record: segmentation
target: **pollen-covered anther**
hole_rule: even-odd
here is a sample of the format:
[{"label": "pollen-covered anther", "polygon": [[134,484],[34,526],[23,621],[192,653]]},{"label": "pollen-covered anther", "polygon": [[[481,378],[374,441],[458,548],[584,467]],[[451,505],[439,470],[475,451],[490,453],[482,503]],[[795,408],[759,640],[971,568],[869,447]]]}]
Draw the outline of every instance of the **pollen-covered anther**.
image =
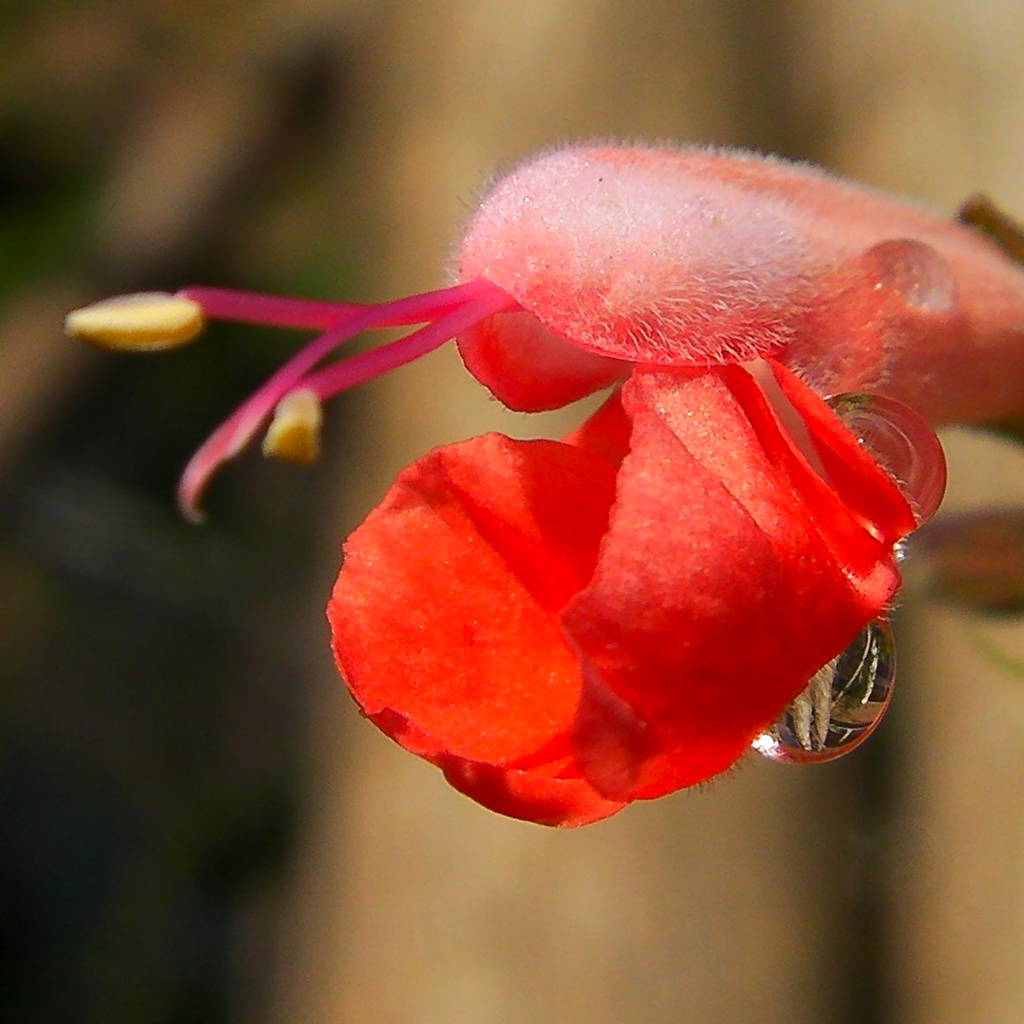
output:
[{"label": "pollen-covered anther", "polygon": [[277,405],[263,441],[262,450],[265,456],[306,465],[313,463],[319,458],[321,447],[322,406],[319,398],[315,392],[305,387],[287,393]]},{"label": "pollen-covered anther", "polygon": [[105,299],[69,313],[65,320],[65,330],[68,335],[104,348],[139,352],[164,350],[186,344],[199,335],[205,324],[204,309],[198,302],[185,296],[159,292],[144,292]]}]

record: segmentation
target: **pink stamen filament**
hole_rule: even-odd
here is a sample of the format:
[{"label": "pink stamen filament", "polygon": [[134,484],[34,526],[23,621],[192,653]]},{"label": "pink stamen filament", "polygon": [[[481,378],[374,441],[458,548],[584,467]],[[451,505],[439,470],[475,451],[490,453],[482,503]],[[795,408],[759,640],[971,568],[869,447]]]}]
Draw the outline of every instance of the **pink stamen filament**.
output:
[{"label": "pink stamen filament", "polygon": [[516,303],[505,296],[506,301],[498,308],[481,313],[479,304],[471,302],[402,338],[379,348],[361,353],[339,363],[331,365],[310,374],[302,382],[302,386],[312,390],[324,400],[416,359],[439,347],[451,338],[485,317],[515,307]]},{"label": "pink stamen filament", "polygon": [[[203,518],[199,505],[202,491],[213,472],[245,447],[284,395],[299,387],[309,388],[324,399],[422,356],[486,317],[518,308],[518,304],[496,285],[480,280],[379,305],[316,303],[211,289],[188,289],[181,293],[204,304],[204,311],[211,317],[288,326],[308,326],[315,315],[331,315],[330,328],[297,353],[210,435],[186,466],[179,485],[178,504],[183,516],[197,522]],[[426,320],[432,321],[407,336],[314,373],[309,371],[341,344],[368,329],[406,325]],[[254,321],[254,308],[267,315]],[[212,309],[205,306],[205,297],[212,299]],[[257,300],[254,307],[247,305],[248,297]]]},{"label": "pink stamen filament", "polygon": [[[178,295],[191,299],[201,306],[207,318],[260,325],[308,330],[326,330],[346,324],[361,311],[375,311],[379,315],[386,312],[386,326],[399,326],[435,319],[463,300],[467,290],[477,283],[473,282],[412,296],[380,305],[330,302],[203,286],[192,286],[179,290]],[[384,322],[369,326],[385,326]]]}]

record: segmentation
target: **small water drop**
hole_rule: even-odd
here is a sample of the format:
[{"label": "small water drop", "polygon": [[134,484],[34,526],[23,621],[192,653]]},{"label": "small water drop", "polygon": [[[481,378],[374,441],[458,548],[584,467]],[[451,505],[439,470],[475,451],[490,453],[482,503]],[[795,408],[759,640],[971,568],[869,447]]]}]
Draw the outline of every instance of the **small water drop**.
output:
[{"label": "small water drop", "polygon": [[829,405],[899,485],[912,508],[919,525],[929,520],[939,508],[945,491],[947,475],[945,457],[940,441],[930,426],[917,412],[900,402],[885,396],[862,393],[845,393],[829,398]]},{"label": "small water drop", "polygon": [[835,759],[851,751],[867,738],[885,714],[891,699],[895,678],[895,653],[891,628],[886,620],[878,619],[868,624],[842,653],[815,673],[803,691],[791,701],[779,718],[753,741],[752,748],[772,760],[791,763],[817,763]]},{"label": "small water drop", "polygon": [[873,246],[863,254],[862,261],[874,273],[878,286],[885,288],[908,306],[928,314],[946,314],[955,309],[958,302],[958,291],[955,276],[947,260],[933,246],[915,239],[891,239]]}]

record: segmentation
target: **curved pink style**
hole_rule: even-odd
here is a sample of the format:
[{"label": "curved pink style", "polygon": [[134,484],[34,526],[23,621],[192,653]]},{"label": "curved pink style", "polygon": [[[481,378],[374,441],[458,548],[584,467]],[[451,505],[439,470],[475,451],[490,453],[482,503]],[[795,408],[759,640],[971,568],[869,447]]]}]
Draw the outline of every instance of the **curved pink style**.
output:
[{"label": "curved pink style", "polygon": [[[508,296],[482,281],[420,296],[413,296],[384,306],[313,303],[249,293],[232,293],[217,289],[191,288],[178,293],[200,303],[208,316],[286,326],[326,328],[325,333],[294,356],[208,437],[186,466],[179,485],[178,503],[184,517],[200,522],[203,517],[199,504],[206,482],[221,464],[239,454],[249,443],[283,397],[295,389],[306,388],[324,399],[411,361],[442,345],[455,333],[489,315],[514,306]],[[318,363],[344,342],[367,330],[430,320],[430,324],[394,343],[352,358],[332,368],[315,370]]]}]

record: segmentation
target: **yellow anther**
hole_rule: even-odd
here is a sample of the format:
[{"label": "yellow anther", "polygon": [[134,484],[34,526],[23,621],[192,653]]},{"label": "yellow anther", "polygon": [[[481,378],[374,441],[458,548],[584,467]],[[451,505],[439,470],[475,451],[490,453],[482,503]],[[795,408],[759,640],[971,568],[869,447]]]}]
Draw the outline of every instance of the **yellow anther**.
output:
[{"label": "yellow anther", "polygon": [[319,458],[321,443],[322,408],[318,396],[310,389],[299,389],[286,394],[277,404],[272,421],[264,438],[262,449],[264,455],[302,464],[310,464]]},{"label": "yellow anther", "polygon": [[100,301],[69,313],[65,320],[65,330],[68,335],[105,348],[132,351],[158,351],[186,344],[201,332],[205,321],[203,308],[192,299],[167,293],[151,292],[120,296]]}]

